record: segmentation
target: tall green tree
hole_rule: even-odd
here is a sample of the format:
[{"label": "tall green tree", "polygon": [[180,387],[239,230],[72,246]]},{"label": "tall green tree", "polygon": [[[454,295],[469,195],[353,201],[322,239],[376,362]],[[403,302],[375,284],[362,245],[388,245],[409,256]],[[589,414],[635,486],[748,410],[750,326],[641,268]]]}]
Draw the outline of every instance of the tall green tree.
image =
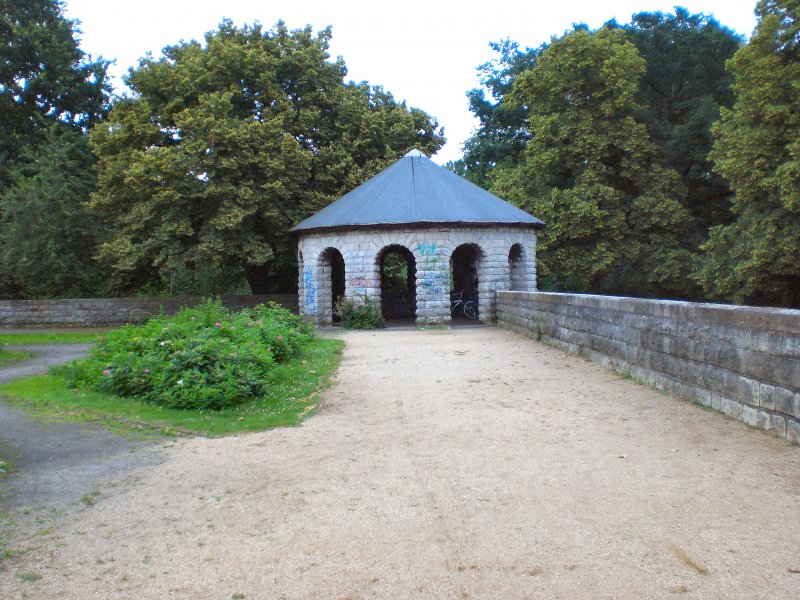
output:
[{"label": "tall green tree", "polygon": [[696,276],[710,296],[737,302],[800,307],[800,0],[761,0],[756,9],[758,20],[754,36],[729,62],[728,66],[735,79],[733,88],[736,100],[732,110],[722,110],[722,119],[714,128],[715,142],[711,157],[719,174],[728,180],[734,193],[733,208],[735,220],[731,225],[713,227],[709,240],[703,247],[707,255]]},{"label": "tall green tree", "polygon": [[[16,297],[37,294],[51,295],[86,289],[82,269],[89,266],[86,261],[72,266],[57,256],[56,250],[70,244],[65,233],[58,241],[31,240],[20,237],[23,223],[37,226],[29,233],[41,232],[52,224],[36,223],[34,217],[46,222],[51,216],[62,215],[67,201],[77,208],[77,193],[90,190],[89,180],[93,178],[91,157],[82,163],[72,159],[82,154],[81,143],[70,133],[83,134],[107,111],[109,90],[106,75],[107,61],[91,59],[79,48],[76,23],[64,17],[63,2],[55,0],[0,0],[0,297]],[[50,159],[65,165],[64,146],[73,147],[68,172],[58,174],[47,163]],[[48,274],[43,280],[31,279],[29,273]],[[52,268],[63,267],[63,271],[39,270],[41,264]],[[25,207],[27,201],[37,208],[35,213]],[[84,249],[92,247],[90,234]],[[77,277],[72,283],[67,283],[68,275]],[[87,223],[95,223],[97,218],[86,218]]]},{"label": "tall green tree", "polygon": [[555,288],[655,296],[684,294],[693,256],[680,240],[689,218],[679,199],[684,192],[678,174],[657,164],[656,151],[644,124],[635,119],[642,109],[636,99],[646,64],[623,31],[607,27],[595,32],[579,27],[553,42],[539,54],[535,67],[518,76],[512,92],[526,112],[530,140],[518,165],[499,166],[494,175],[494,190],[546,221],[548,227],[540,234],[537,263],[543,283]]},{"label": "tall green tree", "polygon": [[49,127],[55,122],[83,131],[102,117],[107,107],[109,89],[106,76],[108,61],[91,59],[79,48],[76,23],[66,18],[63,11],[63,2],[56,0],[0,0],[0,190],[8,184],[13,164],[23,152],[45,140]]},{"label": "tall green tree", "polygon": [[490,47],[499,53],[499,57],[478,67],[478,75],[481,86],[468,92],[470,111],[480,120],[476,132],[465,142],[463,158],[450,166],[451,169],[477,184],[487,189],[491,186],[490,174],[498,164],[515,164],[529,141],[529,134],[525,124],[527,109],[521,103],[508,102],[516,77],[535,66],[537,58],[545,46],[534,49],[528,48],[522,50],[516,42],[507,39],[497,43],[490,43]]},{"label": "tall green tree", "polygon": [[681,201],[692,217],[692,222],[684,233],[696,247],[707,238],[709,227],[730,222],[730,190],[724,178],[712,170],[712,164],[708,156],[712,146],[711,124],[719,118],[720,107],[730,108],[734,102],[731,87],[733,77],[725,68],[725,62],[733,56],[743,42],[740,37],[711,17],[701,14],[691,14],[684,8],[676,7],[674,14],[654,13],[637,13],[623,28],[646,62],[646,69],[639,86],[638,99],[641,109],[638,118],[647,125],[649,136],[657,148],[658,161],[680,173],[687,193]]},{"label": "tall green tree", "polygon": [[365,84],[344,84],[346,69],[343,60],[329,61],[330,28],[315,35],[310,28],[290,32],[281,22],[268,31],[258,25],[237,28],[227,21],[205,37],[205,43],[189,42],[166,48],[161,59],[144,58],[126,79],[134,94],[116,103],[105,123],[92,131],[92,145],[99,158],[99,181],[91,205],[113,224],[113,231],[99,255],[118,272],[124,285],[140,285],[181,268],[211,263],[227,270],[243,269],[254,294],[294,283],[294,246],[288,235],[288,228],[371,176],[414,146],[432,154],[445,143],[437,122],[418,109],[409,109],[382,89]]},{"label": "tall green tree", "polygon": [[8,274],[19,287],[17,295],[39,297],[81,297],[97,294],[103,287],[102,272],[94,259],[103,231],[102,223],[98,222],[97,215],[85,205],[95,185],[95,178],[91,170],[94,160],[85,135],[58,124],[52,124],[43,143],[24,154],[15,173],[15,177],[2,202],[2,227],[0,231],[0,271]]}]

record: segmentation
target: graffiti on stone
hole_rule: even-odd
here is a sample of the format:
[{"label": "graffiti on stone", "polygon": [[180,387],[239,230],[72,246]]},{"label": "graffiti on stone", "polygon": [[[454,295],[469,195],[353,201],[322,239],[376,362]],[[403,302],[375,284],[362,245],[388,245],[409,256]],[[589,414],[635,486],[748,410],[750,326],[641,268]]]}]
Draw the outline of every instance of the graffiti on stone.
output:
[{"label": "graffiti on stone", "polygon": [[417,276],[419,288],[418,293],[424,295],[432,295],[446,293],[449,288],[449,273],[442,258],[442,253],[440,247],[435,243],[420,241],[415,248],[420,256],[417,267]]},{"label": "graffiti on stone", "polygon": [[317,296],[317,288],[316,283],[311,266],[306,266],[304,269],[304,300],[305,312],[308,314],[315,314],[317,309],[317,304],[316,300]]},{"label": "graffiti on stone", "polygon": [[429,256],[436,256],[438,253],[438,247],[436,243],[429,243],[421,241],[417,245],[416,249],[422,257]]},{"label": "graffiti on stone", "polygon": [[354,294],[359,295],[367,293],[368,288],[380,287],[376,280],[361,276],[349,277],[348,283],[348,287],[352,290]]}]

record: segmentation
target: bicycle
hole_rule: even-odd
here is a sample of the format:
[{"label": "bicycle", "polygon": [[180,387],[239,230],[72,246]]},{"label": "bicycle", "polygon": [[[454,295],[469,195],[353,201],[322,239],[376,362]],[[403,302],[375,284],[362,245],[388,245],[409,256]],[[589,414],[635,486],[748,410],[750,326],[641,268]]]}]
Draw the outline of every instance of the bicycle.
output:
[{"label": "bicycle", "polygon": [[451,311],[455,311],[459,310],[466,318],[473,320],[478,319],[479,313],[477,303],[471,300],[464,300],[463,295],[463,291],[451,292]]}]

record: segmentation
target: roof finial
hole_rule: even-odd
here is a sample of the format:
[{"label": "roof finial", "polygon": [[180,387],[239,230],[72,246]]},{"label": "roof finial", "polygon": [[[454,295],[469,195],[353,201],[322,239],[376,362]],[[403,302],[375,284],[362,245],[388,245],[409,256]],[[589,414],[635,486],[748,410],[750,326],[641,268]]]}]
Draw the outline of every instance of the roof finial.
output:
[{"label": "roof finial", "polygon": [[413,149],[404,155],[404,157],[423,157],[427,158],[427,157],[423,152],[418,149]]}]

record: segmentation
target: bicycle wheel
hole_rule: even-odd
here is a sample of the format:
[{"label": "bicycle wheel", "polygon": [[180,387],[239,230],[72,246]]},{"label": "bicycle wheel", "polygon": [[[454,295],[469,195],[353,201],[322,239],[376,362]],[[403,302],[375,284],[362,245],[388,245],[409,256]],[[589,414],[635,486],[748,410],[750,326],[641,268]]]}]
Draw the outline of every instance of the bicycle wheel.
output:
[{"label": "bicycle wheel", "polygon": [[463,308],[463,312],[466,317],[473,320],[478,319],[479,313],[478,307],[476,303],[472,301],[465,301]]}]

